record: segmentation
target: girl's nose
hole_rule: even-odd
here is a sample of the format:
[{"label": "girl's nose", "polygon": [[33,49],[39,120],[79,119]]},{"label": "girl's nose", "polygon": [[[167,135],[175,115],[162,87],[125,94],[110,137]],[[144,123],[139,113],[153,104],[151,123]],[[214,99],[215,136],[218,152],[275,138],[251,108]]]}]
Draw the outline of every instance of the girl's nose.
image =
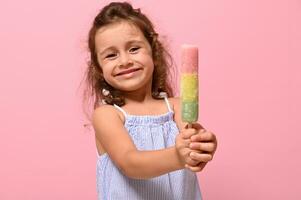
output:
[{"label": "girl's nose", "polygon": [[129,54],[125,53],[121,53],[119,59],[119,66],[126,66],[133,63]]}]

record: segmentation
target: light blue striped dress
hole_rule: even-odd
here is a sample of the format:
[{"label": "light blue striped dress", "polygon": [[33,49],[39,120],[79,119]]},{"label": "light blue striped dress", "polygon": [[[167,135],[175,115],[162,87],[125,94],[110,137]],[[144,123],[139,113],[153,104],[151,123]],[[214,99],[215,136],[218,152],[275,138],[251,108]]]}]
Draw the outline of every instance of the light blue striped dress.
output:
[{"label": "light blue striped dress", "polygon": [[[145,180],[133,179],[123,175],[119,169],[114,164],[107,154],[102,154],[104,155],[98,156],[97,163],[96,179],[97,185],[98,200],[201,200],[201,194],[196,174],[186,169],[174,171],[154,178]],[[160,115],[128,115],[123,109],[116,105],[113,105],[125,115],[125,126],[127,130],[138,150],[157,150],[166,148],[175,145],[175,138],[179,131],[173,119],[174,113],[170,107],[169,102],[165,96],[165,101],[169,110],[167,113]]]}]

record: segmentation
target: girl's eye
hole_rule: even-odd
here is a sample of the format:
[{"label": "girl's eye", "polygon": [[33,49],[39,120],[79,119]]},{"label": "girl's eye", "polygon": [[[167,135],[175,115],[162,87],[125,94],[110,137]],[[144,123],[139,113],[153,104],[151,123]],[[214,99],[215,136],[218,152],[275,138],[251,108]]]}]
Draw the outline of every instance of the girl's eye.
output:
[{"label": "girl's eye", "polygon": [[134,47],[130,49],[130,52],[134,52],[133,53],[137,52],[140,48],[141,47]]},{"label": "girl's eye", "polygon": [[104,58],[112,58],[116,56],[116,54],[109,54]]}]

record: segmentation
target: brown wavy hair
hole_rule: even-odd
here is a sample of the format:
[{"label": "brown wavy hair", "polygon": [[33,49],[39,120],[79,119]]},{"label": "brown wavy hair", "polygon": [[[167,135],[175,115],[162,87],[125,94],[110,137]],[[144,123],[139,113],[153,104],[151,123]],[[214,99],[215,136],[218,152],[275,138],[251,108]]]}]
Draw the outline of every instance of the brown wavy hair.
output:
[{"label": "brown wavy hair", "polygon": [[[169,79],[171,79],[171,75],[172,58],[171,56],[158,38],[158,33],[155,31],[152,23],[146,15],[142,13],[140,9],[134,9],[130,3],[124,2],[112,2],[101,9],[97,16],[95,18],[89,31],[88,38],[89,55],[88,64],[85,74],[86,89],[83,92],[83,104],[88,105],[93,104],[93,110],[99,106],[103,102],[111,105],[115,104],[122,107],[125,103],[124,97],[121,94],[121,92],[109,85],[104,78],[101,67],[98,62],[95,43],[95,36],[98,29],[107,25],[124,21],[131,23],[140,29],[152,48],[152,53],[154,64],[154,68],[152,86],[152,96],[157,99],[162,97],[160,96],[160,92],[165,92],[170,97],[174,95],[173,89],[169,83]],[[111,95],[105,96],[102,93],[103,88],[109,91]]]}]

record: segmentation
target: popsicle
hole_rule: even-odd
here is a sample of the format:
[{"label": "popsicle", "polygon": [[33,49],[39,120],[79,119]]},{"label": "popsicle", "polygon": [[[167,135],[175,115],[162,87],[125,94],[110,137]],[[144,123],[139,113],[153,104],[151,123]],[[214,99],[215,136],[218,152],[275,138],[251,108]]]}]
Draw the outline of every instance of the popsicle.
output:
[{"label": "popsicle", "polygon": [[181,57],[180,80],[180,88],[181,110],[181,117],[183,122],[187,122],[189,127],[191,127],[192,123],[198,121],[198,47],[193,45],[185,44],[181,46]]}]

